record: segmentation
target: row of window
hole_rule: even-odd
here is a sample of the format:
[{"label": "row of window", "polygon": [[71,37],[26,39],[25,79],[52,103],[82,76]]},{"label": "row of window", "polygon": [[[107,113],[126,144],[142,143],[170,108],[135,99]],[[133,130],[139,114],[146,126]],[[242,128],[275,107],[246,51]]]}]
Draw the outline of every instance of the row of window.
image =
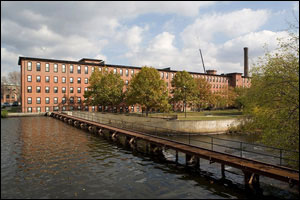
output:
[{"label": "row of window", "polygon": [[[32,62],[27,62],[27,71],[32,71]],[[45,72],[50,72],[50,65],[51,64],[47,63],[45,65]],[[37,62],[36,65],[36,71],[41,71],[41,63]],[[66,66],[67,65],[63,64],[61,66],[61,71],[62,73],[66,73]],[[58,72],[58,64],[53,64],[53,72]],[[79,64],[77,67],[77,73],[80,74],[81,74],[81,67]],[[74,71],[74,66],[72,65],[70,65],[70,73],[73,73]],[[87,74],[88,74],[88,66],[85,66],[84,69],[84,73]],[[95,68],[96,67],[92,67],[92,72],[94,72]]]},{"label": "row of window", "polygon": [[[59,103],[58,98],[59,97],[53,97],[53,104],[57,104]],[[66,97],[62,97],[62,99],[60,103],[64,104],[67,103],[67,99]],[[27,97],[27,104],[32,104],[32,97]],[[41,97],[36,97],[36,104],[41,104]],[[50,97],[45,97],[45,104],[50,104]],[[74,97],[70,97],[69,99],[69,103],[75,103],[74,101]],[[81,98],[82,97],[77,97],[77,103],[80,103],[78,104],[82,103]]]},{"label": "row of window", "polygon": [[[122,108],[124,107],[119,107],[119,111],[122,112],[124,111],[129,112],[129,108],[128,107]],[[108,111],[108,106],[105,106],[103,109],[102,106],[99,106],[98,109],[98,111],[102,111],[102,109],[106,111]],[[50,112],[52,107],[46,106],[45,108],[45,112]],[[60,107],[58,106],[53,106],[53,111],[59,111],[60,109]],[[34,107],[36,108],[36,112],[42,112],[41,107]],[[33,108],[31,107],[27,107],[27,112],[32,112],[33,110]],[[61,109],[62,111],[66,111],[67,110],[67,106],[62,106]],[[82,109],[81,105],[79,105],[75,108],[78,110],[80,110]],[[74,107],[72,106],[68,106],[68,110],[74,110]],[[89,110],[89,106],[84,106],[84,110],[87,111]],[[96,111],[96,106],[91,106],[92,111]],[[140,112],[140,108],[138,105],[135,111]],[[134,109],[134,106],[131,106],[131,110],[133,113]],[[112,109],[115,111],[118,109],[115,107]]]},{"label": "row of window", "polygon": [[[192,75],[193,78],[200,78],[200,77],[204,78],[206,77],[206,80],[210,82],[228,82],[228,80],[226,78],[222,77],[212,77],[204,76],[196,75]],[[168,78],[168,74],[170,73],[165,72],[161,72],[161,76],[162,80],[165,76],[167,80]],[[32,71],[32,64],[33,63],[29,62],[27,64],[27,69],[28,71]],[[38,61],[38,63],[36,63],[36,71],[41,71],[41,65]],[[45,71],[48,72],[50,72],[50,67],[49,63],[46,63],[45,67]],[[58,64],[54,64],[53,66],[53,70],[54,72],[58,72]],[[65,73],[66,71],[66,65],[64,64],[62,64],[61,70],[62,68],[62,73]],[[81,74],[81,67],[79,64],[77,67],[77,73],[80,74]],[[72,65],[70,65],[70,73],[73,73],[74,71],[74,66]],[[87,74],[88,74],[88,66],[85,66],[84,69],[84,73]],[[129,76],[129,70],[127,69],[125,69],[125,75],[128,76]],[[123,69],[119,69],[119,73],[122,77],[123,75]],[[114,74],[118,73],[117,72],[117,68],[114,68],[113,71]],[[134,69],[131,69],[131,76],[135,75],[134,74]],[[172,79],[174,78],[174,73],[171,73]],[[95,68],[93,66],[91,71],[94,72]],[[100,72],[102,68],[103,67],[99,67]],[[108,69],[109,68],[105,68],[107,72]],[[247,81],[248,83],[248,78]]]},{"label": "row of window", "polygon": [[[27,62],[27,71],[32,71],[32,62]],[[51,64],[47,63],[45,65],[45,72],[50,72],[50,65]],[[41,63],[37,62],[36,65],[36,71],[41,71]],[[64,64],[62,64],[61,71],[62,73],[66,73],[66,65]],[[58,64],[54,64],[53,67],[53,72],[58,72]],[[70,65],[69,71],[70,73],[74,73],[74,66],[72,65]],[[81,67],[79,64],[77,67],[77,73],[80,74],[81,74]],[[89,73],[88,66],[85,66],[84,69],[84,73],[87,74]],[[125,71],[125,75],[128,76],[129,76],[129,71],[127,68]],[[123,76],[123,69],[120,69],[119,72],[120,75]],[[135,75],[134,74],[134,69],[131,69],[131,76]],[[113,71],[115,75],[117,72],[117,68],[114,68]],[[96,67],[92,67],[91,70],[91,72],[94,72],[95,68]],[[99,71],[102,71],[102,67],[99,67]],[[108,69],[109,68],[105,68],[107,72]]]},{"label": "row of window", "polygon": [[[32,86],[27,86],[27,93],[32,93]],[[36,93],[41,93],[41,86],[36,86]],[[50,93],[50,88],[51,87],[47,86],[45,88],[45,93]],[[53,92],[56,93],[58,93],[58,87],[56,86],[53,87]],[[70,93],[74,93],[74,88],[72,87],[69,88]],[[66,93],[66,87],[62,87],[61,90],[62,88],[62,93]],[[81,87],[77,87],[77,93],[81,93]],[[88,88],[86,87],[85,86],[84,91],[88,91]]]},{"label": "row of window", "polygon": [[[45,108],[45,112],[50,112],[51,107],[46,106]],[[59,111],[59,106],[53,106],[53,111]],[[41,107],[36,107],[36,112],[42,112]],[[31,112],[33,111],[32,107],[27,107],[27,112]],[[66,109],[67,111],[66,106],[62,106],[62,111],[66,111]],[[73,106],[69,106],[69,110],[74,110],[74,107]],[[88,106],[83,107],[85,108],[85,111],[88,111]],[[92,106],[92,111],[95,111],[95,106]],[[81,106],[78,106],[77,109],[80,110],[81,110]]]},{"label": "row of window", "polygon": [[[32,82],[32,75],[27,75],[27,82]],[[46,83],[50,83],[50,76],[45,76],[45,81]],[[37,75],[36,78],[36,82],[41,82],[41,76]],[[53,78],[54,83],[58,83],[58,78],[59,77],[55,76]],[[64,83],[66,83],[66,77],[62,77],[62,78],[61,82]],[[74,78],[72,77],[70,77],[70,83],[74,83]],[[79,76],[77,79],[77,83],[81,83],[81,79]],[[84,81],[85,84],[88,84],[88,78],[85,78]]]}]

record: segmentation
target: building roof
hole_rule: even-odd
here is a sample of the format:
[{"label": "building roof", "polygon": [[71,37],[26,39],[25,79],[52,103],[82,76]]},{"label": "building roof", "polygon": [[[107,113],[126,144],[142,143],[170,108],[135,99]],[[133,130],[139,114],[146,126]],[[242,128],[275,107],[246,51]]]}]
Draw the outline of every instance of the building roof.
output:
[{"label": "building roof", "polygon": [[[36,58],[30,57],[22,57],[20,56],[18,61],[18,65],[21,65],[21,61],[24,60],[45,61],[43,62],[55,62],[59,63],[76,64],[85,65],[104,66],[112,67],[125,68],[140,69],[143,67],[131,66],[122,65],[110,64],[105,64],[103,60],[84,58],[83,58],[78,61],[59,60],[55,59]],[[216,74],[209,74],[197,72],[189,72],[189,73],[197,75],[201,75],[218,76],[224,76],[222,77],[230,76],[234,74],[243,74],[241,73],[236,73],[238,72],[233,73],[223,74],[220,75]],[[164,71],[173,72],[175,73],[179,71],[177,70],[171,70],[171,67],[167,67],[168,68],[158,69],[156,70],[160,71]],[[94,61],[99,61],[99,63],[88,63],[84,61],[89,61],[87,60]],[[215,70],[206,70],[209,71],[217,71]]]}]

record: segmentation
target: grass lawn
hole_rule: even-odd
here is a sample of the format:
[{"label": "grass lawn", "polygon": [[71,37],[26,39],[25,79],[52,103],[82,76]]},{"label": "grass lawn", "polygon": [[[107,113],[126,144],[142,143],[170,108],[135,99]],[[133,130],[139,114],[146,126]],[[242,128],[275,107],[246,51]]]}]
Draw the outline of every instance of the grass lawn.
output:
[{"label": "grass lawn", "polygon": [[178,120],[215,120],[230,119],[237,118],[242,116],[242,112],[238,110],[232,110],[234,109],[230,110],[215,110],[211,111],[191,112],[187,112],[186,115],[186,119],[185,117],[185,113],[182,112],[178,113],[149,113],[149,117],[164,117],[168,116],[177,115],[178,116]]}]

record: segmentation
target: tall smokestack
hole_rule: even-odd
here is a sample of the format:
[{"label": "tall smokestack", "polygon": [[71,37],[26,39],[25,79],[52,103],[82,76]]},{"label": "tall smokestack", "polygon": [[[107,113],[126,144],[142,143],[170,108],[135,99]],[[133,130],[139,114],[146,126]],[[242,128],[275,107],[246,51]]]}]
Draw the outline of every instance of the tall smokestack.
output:
[{"label": "tall smokestack", "polygon": [[249,76],[248,73],[249,70],[248,65],[248,47],[244,47],[244,77],[248,77]]}]

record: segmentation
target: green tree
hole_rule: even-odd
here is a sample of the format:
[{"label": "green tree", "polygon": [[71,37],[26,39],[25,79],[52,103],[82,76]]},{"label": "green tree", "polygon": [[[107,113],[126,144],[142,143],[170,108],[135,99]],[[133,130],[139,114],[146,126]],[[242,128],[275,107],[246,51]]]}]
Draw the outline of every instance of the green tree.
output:
[{"label": "green tree", "polygon": [[197,88],[194,98],[193,103],[193,104],[197,109],[199,111],[204,108],[207,108],[211,103],[212,105],[213,95],[211,91],[211,85],[205,80],[207,79],[202,78],[199,78],[195,79],[196,88]]},{"label": "green tree", "polygon": [[[251,88],[246,93],[243,99],[244,111],[250,117],[252,125],[262,132],[262,142],[266,144],[281,148],[299,151],[299,36],[292,33],[290,38],[283,40],[279,40],[280,45],[276,53],[267,52],[265,55],[252,70],[252,75]],[[293,154],[287,155],[299,161],[299,154]],[[299,167],[299,162],[297,162],[297,166]]]},{"label": "green tree", "polygon": [[95,70],[92,74],[89,80],[90,82],[89,90],[85,92],[84,97],[87,98],[86,104],[87,103],[90,105],[100,105],[113,107],[118,105],[123,102],[124,95],[123,93],[123,89],[124,83],[122,79],[119,74],[114,74],[111,70],[111,72],[104,70],[101,73],[99,70]]},{"label": "green tree", "polygon": [[150,109],[161,109],[166,110],[168,107],[168,95],[166,85],[164,81],[160,79],[159,72],[154,68],[144,66],[146,67],[142,67],[141,71],[133,76],[126,92],[126,100],[127,104],[131,105],[136,104],[140,104],[143,110],[146,110],[146,117]]},{"label": "green tree", "polygon": [[174,103],[182,103],[184,110],[184,102],[185,100],[188,105],[188,103],[192,103],[194,101],[197,88],[196,85],[194,78],[187,72],[185,71],[181,71],[176,73],[174,78],[171,83],[173,88],[174,89],[170,92],[174,95],[173,96],[171,101]]}]

